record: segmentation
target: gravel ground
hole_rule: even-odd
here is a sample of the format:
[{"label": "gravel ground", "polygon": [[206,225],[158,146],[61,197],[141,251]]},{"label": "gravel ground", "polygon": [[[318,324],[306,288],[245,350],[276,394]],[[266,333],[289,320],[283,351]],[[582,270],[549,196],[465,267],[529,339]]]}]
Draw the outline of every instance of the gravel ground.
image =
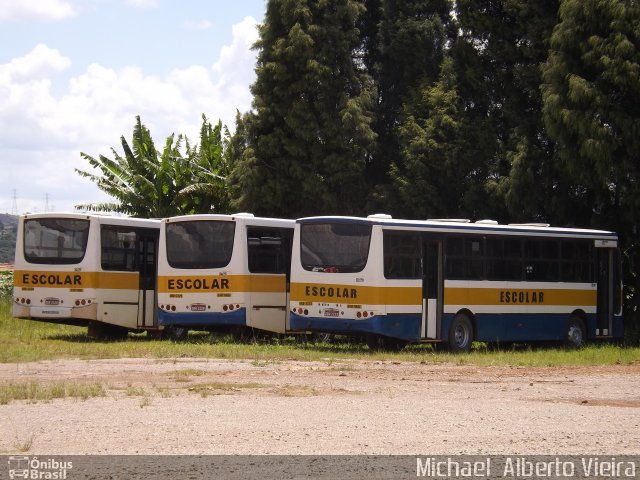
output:
[{"label": "gravel ground", "polygon": [[27,454],[71,455],[76,454],[364,454],[420,455],[481,454],[527,455],[594,454],[607,455],[640,454],[640,365],[601,367],[530,368],[520,367],[485,367],[372,361],[304,362],[291,361],[265,362],[187,359],[169,360],[143,359],[71,360],[0,365],[0,384],[34,382],[44,385],[56,382],[102,384],[107,395],[84,400],[71,398],[40,402],[12,401],[0,407],[0,455]]}]

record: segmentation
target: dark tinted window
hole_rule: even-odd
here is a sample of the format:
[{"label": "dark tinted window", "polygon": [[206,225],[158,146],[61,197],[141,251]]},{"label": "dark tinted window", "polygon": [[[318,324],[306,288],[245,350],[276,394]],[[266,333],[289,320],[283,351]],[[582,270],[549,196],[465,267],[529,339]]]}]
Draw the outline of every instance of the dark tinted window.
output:
[{"label": "dark tinted window", "polygon": [[487,254],[486,267],[487,280],[522,281],[523,270],[522,265],[522,240],[511,238],[486,238],[486,245]]},{"label": "dark tinted window", "polygon": [[89,232],[90,220],[82,220],[58,218],[43,218],[39,219],[27,219],[24,223],[24,237],[23,244],[25,260],[30,263],[41,264],[74,264],[80,262],[84,257],[86,250]]},{"label": "dark tinted window", "polygon": [[291,242],[293,233],[293,229],[287,229],[263,227],[247,227],[247,233],[248,255],[248,267],[250,272],[255,273],[289,273],[290,263]]},{"label": "dark tinted window", "polygon": [[227,221],[200,220],[198,221],[191,221],[171,222],[166,224],[166,239],[167,261],[171,267],[185,269],[197,269],[220,268],[227,266],[231,260],[235,229],[235,222]]},{"label": "dark tinted window", "polygon": [[339,272],[358,272],[364,269],[367,262],[372,229],[371,225],[347,223],[301,224],[301,260],[303,268],[312,271]]},{"label": "dark tinted window", "polygon": [[525,279],[531,281],[559,281],[559,246],[560,244],[558,240],[549,240],[527,239],[524,243],[525,273]]},{"label": "dark tinted window", "polygon": [[484,243],[482,237],[451,237],[446,240],[445,252],[446,254],[446,277],[450,279],[457,279],[461,280],[468,279],[482,279],[484,275]]},{"label": "dark tinted window", "polygon": [[566,282],[573,282],[587,283],[595,281],[594,254],[593,241],[567,240],[561,241],[561,255],[562,261],[560,267],[560,280]]},{"label": "dark tinted window", "polygon": [[394,279],[400,279],[405,278],[410,279],[421,278],[422,274],[420,239],[419,235],[389,231],[385,231],[383,236],[384,250],[384,274],[386,278]]},{"label": "dark tinted window", "polygon": [[135,229],[128,227],[121,226],[103,225],[101,228],[101,265],[103,270],[136,271],[136,241],[137,237]]}]

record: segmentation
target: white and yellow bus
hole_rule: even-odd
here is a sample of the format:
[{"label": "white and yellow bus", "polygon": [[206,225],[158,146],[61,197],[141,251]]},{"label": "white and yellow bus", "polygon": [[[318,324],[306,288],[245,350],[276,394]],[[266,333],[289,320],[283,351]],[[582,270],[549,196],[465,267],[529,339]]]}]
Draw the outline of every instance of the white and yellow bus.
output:
[{"label": "white and yellow bus", "polygon": [[163,220],[160,237],[158,276],[159,325],[186,332],[190,329],[220,331],[242,334],[256,330],[282,334],[289,333],[288,306],[291,249],[295,220],[261,218],[245,213],[230,215],[205,214],[173,217]]},{"label": "white and yellow bus", "polygon": [[13,317],[65,324],[88,326],[90,334],[106,337],[121,337],[131,330],[158,331],[155,294],[157,255],[160,221],[109,216],[72,213],[26,214],[20,217],[17,236],[14,272]]},{"label": "white and yellow bus", "polygon": [[292,257],[290,328],[318,332],[363,335],[370,347],[398,348],[407,343],[430,342],[447,345],[454,351],[468,351],[473,341],[496,342],[563,341],[577,347],[588,339],[620,338],[623,333],[621,310],[621,270],[617,235],[613,232],[583,229],[555,228],[539,224],[500,225],[493,221],[442,220],[424,221],[398,220],[379,214],[365,218],[343,217],[311,217],[297,220]]}]

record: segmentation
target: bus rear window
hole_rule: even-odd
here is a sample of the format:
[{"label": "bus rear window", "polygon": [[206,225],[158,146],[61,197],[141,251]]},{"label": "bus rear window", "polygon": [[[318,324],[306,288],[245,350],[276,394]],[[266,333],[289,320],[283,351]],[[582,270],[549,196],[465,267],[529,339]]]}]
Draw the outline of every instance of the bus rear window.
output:
[{"label": "bus rear window", "polygon": [[193,221],[169,223],[166,226],[166,239],[167,261],[172,268],[187,269],[198,269],[221,268],[228,265],[232,257],[235,229],[235,222],[223,221]]},{"label": "bus rear window", "polygon": [[61,218],[44,218],[40,219],[27,219],[24,223],[24,257],[27,262],[35,264],[77,264],[84,258],[87,246],[90,224],[88,220],[81,220]]},{"label": "bus rear window", "polygon": [[339,223],[327,223],[317,224],[301,224],[301,262],[304,269],[311,271],[339,273],[337,272],[350,273],[362,271],[367,263],[371,234],[371,226],[363,224]]}]

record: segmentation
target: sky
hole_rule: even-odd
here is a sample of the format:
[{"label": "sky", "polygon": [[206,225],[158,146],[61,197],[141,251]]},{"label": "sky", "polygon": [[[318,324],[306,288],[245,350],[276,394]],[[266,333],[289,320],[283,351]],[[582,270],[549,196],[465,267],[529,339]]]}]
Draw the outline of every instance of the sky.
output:
[{"label": "sky", "polygon": [[252,108],[249,87],[253,82],[256,52],[250,49],[258,37],[257,26],[263,19],[267,0],[0,0],[0,185],[0,213],[41,213],[47,211],[74,211],[74,205],[112,200],[89,180],[77,174],[75,168],[97,173],[79,153],[113,158],[112,148],[122,155],[121,135],[130,142],[137,114],[150,131],[157,147],[162,147],[168,135],[181,133],[197,144],[203,113],[213,122],[221,121],[233,131],[236,111],[245,112]]}]

